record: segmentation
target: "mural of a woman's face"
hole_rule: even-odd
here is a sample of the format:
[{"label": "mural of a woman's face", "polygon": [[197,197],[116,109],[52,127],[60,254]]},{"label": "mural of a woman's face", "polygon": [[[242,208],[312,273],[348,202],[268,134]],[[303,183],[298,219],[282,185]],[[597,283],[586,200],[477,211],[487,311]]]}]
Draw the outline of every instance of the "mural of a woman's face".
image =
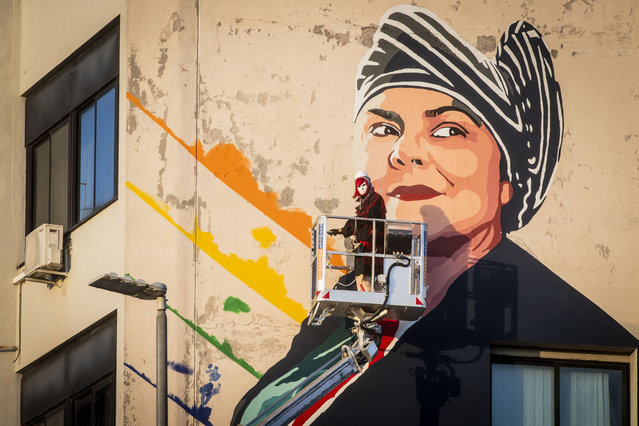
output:
[{"label": "mural of a woman's face", "polygon": [[356,123],[356,130],[364,144],[363,148],[367,155],[366,170],[378,192],[384,197],[390,216],[400,220],[426,221],[429,226],[429,240],[462,235],[471,238],[475,232],[490,227],[500,230],[500,208],[511,199],[511,183],[500,181],[499,163],[500,153],[496,142],[486,127],[475,121],[473,115],[447,95],[426,89],[408,88],[392,88],[370,100],[361,111]]}]

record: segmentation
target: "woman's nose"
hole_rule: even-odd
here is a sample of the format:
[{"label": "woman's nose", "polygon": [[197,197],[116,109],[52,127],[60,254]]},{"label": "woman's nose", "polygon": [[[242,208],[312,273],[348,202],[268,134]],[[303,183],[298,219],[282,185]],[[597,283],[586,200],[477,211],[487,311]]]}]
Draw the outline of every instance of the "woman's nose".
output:
[{"label": "woman's nose", "polygon": [[392,168],[398,169],[423,166],[428,160],[427,151],[425,145],[426,141],[419,135],[410,136],[410,135],[404,134],[395,144],[389,156],[389,163]]}]

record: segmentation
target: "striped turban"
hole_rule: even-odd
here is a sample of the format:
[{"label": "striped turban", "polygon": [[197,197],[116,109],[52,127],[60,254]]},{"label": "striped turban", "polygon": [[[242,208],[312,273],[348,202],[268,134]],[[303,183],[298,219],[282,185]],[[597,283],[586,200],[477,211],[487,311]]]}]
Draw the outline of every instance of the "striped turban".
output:
[{"label": "striped turban", "polygon": [[551,56],[539,32],[527,22],[519,21],[511,24],[501,38],[495,59],[491,60],[465,41],[453,30],[429,10],[409,5],[401,5],[389,9],[382,18],[371,47],[360,63],[356,83],[355,118],[369,100],[389,88],[405,87],[430,89],[446,94],[467,107],[485,124],[495,139],[501,152],[500,179],[511,181],[513,188],[513,199],[502,208],[502,231],[507,232],[520,228],[530,221],[545,199],[559,159],[563,133],[563,114],[560,89],[555,79]]}]

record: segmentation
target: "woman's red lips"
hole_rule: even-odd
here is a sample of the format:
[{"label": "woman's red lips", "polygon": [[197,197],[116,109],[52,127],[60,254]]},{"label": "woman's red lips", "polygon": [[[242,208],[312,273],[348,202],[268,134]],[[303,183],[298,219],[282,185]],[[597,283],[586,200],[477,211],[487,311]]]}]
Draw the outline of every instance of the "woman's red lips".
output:
[{"label": "woman's red lips", "polygon": [[398,198],[401,200],[406,201],[426,200],[443,194],[427,186],[423,185],[413,185],[411,186],[399,186],[393,189],[391,192],[387,193],[388,196]]}]

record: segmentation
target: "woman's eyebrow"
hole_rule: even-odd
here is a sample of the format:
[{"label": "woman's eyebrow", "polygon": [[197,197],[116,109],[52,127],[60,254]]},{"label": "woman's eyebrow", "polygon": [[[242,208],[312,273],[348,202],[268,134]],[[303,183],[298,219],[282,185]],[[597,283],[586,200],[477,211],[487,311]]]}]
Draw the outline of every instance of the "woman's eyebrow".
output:
[{"label": "woman's eyebrow", "polygon": [[444,106],[431,110],[426,110],[425,113],[426,117],[435,117],[445,112],[452,111],[456,111],[462,113],[468,117],[477,127],[481,127],[481,120],[478,119],[474,113],[467,109],[462,107],[452,105],[450,106]]},{"label": "woman's eyebrow", "polygon": [[367,111],[371,113],[379,116],[387,120],[395,122],[400,128],[400,130],[403,134],[404,128],[404,122],[400,115],[393,111],[386,110],[377,108],[374,108]]}]

